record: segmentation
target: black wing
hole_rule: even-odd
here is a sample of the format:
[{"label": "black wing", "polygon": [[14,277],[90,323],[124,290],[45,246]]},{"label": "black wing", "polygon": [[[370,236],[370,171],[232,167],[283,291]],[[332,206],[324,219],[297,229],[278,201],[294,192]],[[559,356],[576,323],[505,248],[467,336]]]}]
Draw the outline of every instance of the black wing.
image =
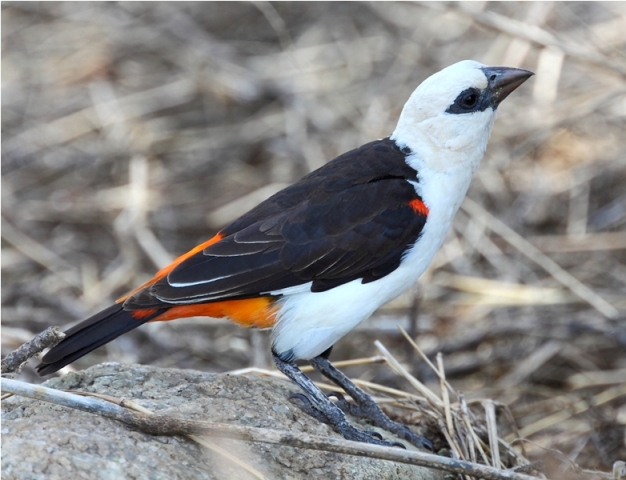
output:
[{"label": "black wing", "polygon": [[166,304],[199,303],[228,298],[245,298],[312,282],[311,291],[320,292],[359,278],[364,284],[382,278],[397,268],[405,252],[419,237],[426,221],[426,215],[415,208],[415,201],[421,201],[410,181],[417,182],[416,172],[405,163],[406,153],[400,150],[392,140],[384,139],[363,146],[341,156],[265,201],[221,231],[223,239],[181,263],[164,278],[127,300],[124,308],[146,308]]}]

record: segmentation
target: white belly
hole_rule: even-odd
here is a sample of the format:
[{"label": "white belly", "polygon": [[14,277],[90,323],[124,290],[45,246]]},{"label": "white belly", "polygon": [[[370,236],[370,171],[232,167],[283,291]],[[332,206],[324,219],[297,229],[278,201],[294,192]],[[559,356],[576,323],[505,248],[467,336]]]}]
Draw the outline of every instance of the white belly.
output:
[{"label": "white belly", "polygon": [[358,279],[327,291],[314,293],[310,291],[286,296],[279,301],[283,304],[272,332],[273,350],[285,360],[298,359],[310,359],[322,353],[373,313],[378,307],[399,295],[413,283],[418,275],[405,269],[397,270],[377,281],[364,284]]}]

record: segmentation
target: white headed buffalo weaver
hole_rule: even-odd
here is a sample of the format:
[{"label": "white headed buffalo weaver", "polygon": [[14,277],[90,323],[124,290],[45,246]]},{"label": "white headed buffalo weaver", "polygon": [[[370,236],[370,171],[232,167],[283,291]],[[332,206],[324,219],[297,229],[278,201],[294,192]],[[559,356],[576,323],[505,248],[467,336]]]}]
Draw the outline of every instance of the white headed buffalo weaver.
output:
[{"label": "white headed buffalo weaver", "polygon": [[296,367],[295,360],[309,360],[316,369],[346,390],[357,403],[349,409],[371,419],[377,425],[416,445],[429,446],[429,442],[386,416],[375,402],[328,362],[331,346],[385,303],[402,293],[420,277],[441,245],[485,151],[499,103],[533,74],[526,70],[504,67],[489,67],[473,61],[461,61],[429,77],[413,92],[403,109],[392,136],[368,143],[337,158],[266,200],[156,274],[154,278],[104,310],[66,331],[67,337],[44,356],[37,370],[42,375],[50,374],[87,353],[146,322],[194,316],[226,317],[245,327],[272,328],[272,354],[278,368],[302,388],[306,395],[299,395],[304,411],[331,425],[348,439],[388,445],[384,440],[350,425],[340,407],[347,407],[345,400],[334,404]]}]

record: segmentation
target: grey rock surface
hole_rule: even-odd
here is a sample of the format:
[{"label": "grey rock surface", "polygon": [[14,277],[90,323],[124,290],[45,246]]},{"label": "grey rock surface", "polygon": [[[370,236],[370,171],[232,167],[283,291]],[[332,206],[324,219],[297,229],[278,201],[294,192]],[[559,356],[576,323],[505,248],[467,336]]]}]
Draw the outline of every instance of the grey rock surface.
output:
[{"label": "grey rock surface", "polygon": [[[19,397],[12,397],[2,402],[2,480],[57,479],[121,480],[200,479],[246,479],[255,477],[233,461],[184,437],[158,437],[133,430],[122,423],[95,415],[63,407]],[[327,436],[337,436],[333,430],[306,415],[288,401],[289,395],[299,390],[288,382],[270,378],[221,375],[191,371],[109,363],[45,382],[52,388],[89,391],[132,400],[156,412],[184,418],[248,426],[271,428]],[[214,443],[270,479],[403,479],[434,480],[443,478],[441,472],[385,461],[304,449],[215,438]]]}]

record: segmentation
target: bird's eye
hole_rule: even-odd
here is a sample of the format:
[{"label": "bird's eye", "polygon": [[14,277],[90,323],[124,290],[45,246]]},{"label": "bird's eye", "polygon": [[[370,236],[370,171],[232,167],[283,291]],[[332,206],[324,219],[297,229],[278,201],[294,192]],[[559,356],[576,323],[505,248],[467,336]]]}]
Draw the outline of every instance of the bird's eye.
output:
[{"label": "bird's eye", "polygon": [[465,114],[472,113],[476,111],[482,111],[486,109],[489,103],[485,101],[485,97],[478,88],[469,88],[458,95],[454,102],[446,111],[447,113],[458,114]]},{"label": "bird's eye", "polygon": [[464,96],[461,100],[461,105],[465,108],[472,108],[477,104],[478,100],[478,96],[476,93],[472,92]]}]

